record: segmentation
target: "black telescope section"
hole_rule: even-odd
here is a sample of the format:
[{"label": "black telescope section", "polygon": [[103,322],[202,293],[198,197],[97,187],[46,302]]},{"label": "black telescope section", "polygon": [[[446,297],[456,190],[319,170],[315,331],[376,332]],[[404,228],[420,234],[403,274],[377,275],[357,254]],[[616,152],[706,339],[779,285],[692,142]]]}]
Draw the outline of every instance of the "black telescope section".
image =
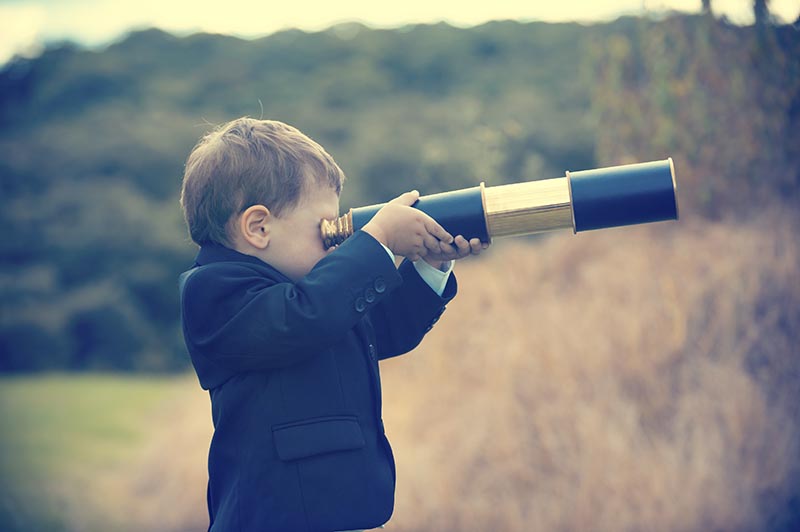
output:
[{"label": "black telescope section", "polygon": [[[490,242],[485,220],[481,190],[480,186],[470,188],[423,196],[413,206],[429,215],[441,225],[449,233],[454,236],[461,235],[468,239],[478,238],[483,242]],[[352,209],[352,217],[354,230],[362,229],[384,204],[380,204]]]},{"label": "black telescope section", "polygon": [[[675,177],[672,159],[665,160],[572,172],[567,172],[565,177],[492,187],[479,186],[420,197],[413,206],[429,215],[439,223],[453,236],[462,235],[467,239],[478,238],[483,242],[490,242],[493,236],[513,236],[573,227],[574,232],[678,219],[678,212]],[[327,246],[341,242],[356,230],[362,229],[385,203],[352,209],[349,214],[320,227]]]},{"label": "black telescope section", "polygon": [[665,160],[567,173],[570,188],[575,232],[605,228],[677,219],[678,215],[674,170],[671,159]]}]

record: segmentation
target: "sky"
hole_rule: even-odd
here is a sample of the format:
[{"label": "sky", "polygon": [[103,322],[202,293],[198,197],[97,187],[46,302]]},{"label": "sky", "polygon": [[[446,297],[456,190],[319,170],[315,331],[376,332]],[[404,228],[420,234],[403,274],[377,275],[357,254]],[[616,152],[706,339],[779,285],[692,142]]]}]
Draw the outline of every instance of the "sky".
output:
[{"label": "sky", "polygon": [[[688,12],[699,12],[702,0],[573,0],[553,1],[493,0],[489,2],[471,2],[467,0],[405,0],[401,2],[382,2],[374,0],[225,0],[208,3],[196,0],[139,0],[132,2],[121,0],[0,0],[0,65],[16,54],[35,55],[46,43],[68,39],[89,46],[100,46],[116,40],[133,30],[155,26],[180,35],[198,32],[223,33],[246,37],[258,37],[288,28],[318,31],[342,22],[357,21],[373,27],[392,28],[414,23],[433,23],[444,21],[456,26],[467,27],[498,19],[589,22],[611,20],[620,15],[673,10]],[[752,0],[711,0],[714,14],[727,16],[733,23],[752,24]],[[800,0],[770,0],[770,11],[783,22],[795,21],[800,13]]]}]

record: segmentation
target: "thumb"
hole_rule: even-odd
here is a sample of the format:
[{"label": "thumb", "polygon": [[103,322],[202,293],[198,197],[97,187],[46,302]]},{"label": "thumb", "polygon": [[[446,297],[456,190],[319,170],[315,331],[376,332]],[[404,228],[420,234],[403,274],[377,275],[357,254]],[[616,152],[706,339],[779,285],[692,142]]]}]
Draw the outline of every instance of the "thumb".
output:
[{"label": "thumb", "polygon": [[416,190],[404,193],[390,201],[389,203],[394,203],[402,205],[411,206],[419,199],[419,192]]}]

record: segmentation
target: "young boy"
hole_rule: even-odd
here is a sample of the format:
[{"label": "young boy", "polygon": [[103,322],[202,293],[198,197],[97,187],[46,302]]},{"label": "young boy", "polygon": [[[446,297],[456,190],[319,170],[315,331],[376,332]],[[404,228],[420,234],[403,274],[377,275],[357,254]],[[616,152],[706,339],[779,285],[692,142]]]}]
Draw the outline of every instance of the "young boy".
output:
[{"label": "young boy", "polygon": [[[181,202],[192,239],[201,247],[194,266],[179,278],[184,338],[202,387],[210,392],[214,433],[209,452],[208,506],[212,531],[336,531],[377,527],[389,520],[393,509],[395,477],[394,461],[381,418],[381,397],[378,360],[405,353],[417,346],[457,291],[451,260],[481,252],[481,242],[452,236],[430,217],[411,207],[418,197],[417,192],[405,193],[382,208],[368,224],[334,250],[324,250],[319,222],[337,217],[344,174],[322,147],[293,127],[278,122],[240,118],[205,136],[192,151],[186,163]],[[407,258],[397,269],[392,255]]]}]

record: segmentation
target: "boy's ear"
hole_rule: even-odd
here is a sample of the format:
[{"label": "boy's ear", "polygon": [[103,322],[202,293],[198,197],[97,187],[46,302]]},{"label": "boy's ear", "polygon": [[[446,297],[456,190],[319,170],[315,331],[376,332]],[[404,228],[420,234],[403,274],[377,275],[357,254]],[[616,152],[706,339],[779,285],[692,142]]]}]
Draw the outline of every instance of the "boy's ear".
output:
[{"label": "boy's ear", "polygon": [[247,208],[241,216],[239,220],[239,227],[240,233],[248,243],[259,249],[265,249],[269,245],[270,237],[270,231],[271,213],[264,205],[254,205]]}]

